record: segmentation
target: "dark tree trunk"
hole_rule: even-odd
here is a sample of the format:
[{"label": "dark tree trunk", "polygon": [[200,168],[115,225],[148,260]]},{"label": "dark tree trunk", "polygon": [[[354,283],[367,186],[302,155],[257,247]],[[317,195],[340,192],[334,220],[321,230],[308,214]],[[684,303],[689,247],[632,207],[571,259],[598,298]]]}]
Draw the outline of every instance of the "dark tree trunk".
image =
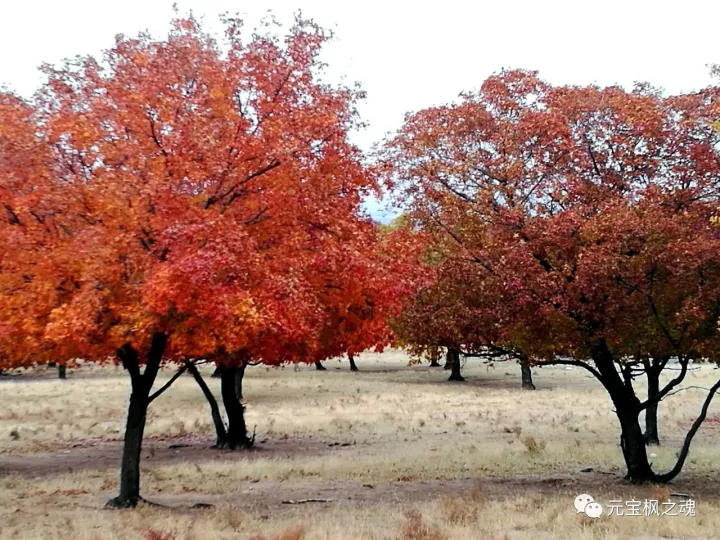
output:
[{"label": "dark tree trunk", "polygon": [[632,387],[631,378],[625,381],[620,377],[615,365],[613,356],[605,341],[601,339],[594,344],[591,351],[594,362],[601,377],[600,380],[610,395],[621,427],[621,438],[620,443],[627,469],[626,479],[634,483],[641,483],[653,481],[655,477],[648,460],[645,442],[639,420],[640,408],[640,402]]},{"label": "dark tree trunk", "polygon": [[246,363],[242,363],[241,365],[237,367],[235,374],[235,393],[238,400],[243,400],[243,381],[246,367]]},{"label": "dark tree trunk", "polygon": [[449,349],[448,354],[452,356],[451,374],[448,380],[451,381],[465,381],[461,374],[461,365],[459,351],[455,349]]},{"label": "dark tree trunk", "polygon": [[315,364],[316,370],[321,371],[323,371],[327,369],[327,368],[324,367],[320,361],[316,361]]},{"label": "dark tree trunk", "polygon": [[66,366],[65,364],[62,364],[58,365],[58,378],[63,380],[67,378],[66,375]]},{"label": "dark tree trunk", "polygon": [[218,365],[216,367],[211,375],[211,378],[220,378],[221,376],[221,371]]},{"label": "dark tree trunk", "polygon": [[225,440],[216,446],[220,448],[238,449],[239,448],[248,448],[252,446],[253,442],[248,436],[244,415],[244,408],[240,402],[236,394],[236,373],[239,368],[235,366],[221,366],[221,394],[228,421],[228,425]]},{"label": "dark tree trunk", "polygon": [[355,364],[354,355],[350,354],[348,355],[350,366],[350,370],[354,372],[358,372],[359,370]]},{"label": "dark tree trunk", "polygon": [[433,357],[431,360],[430,367],[441,367],[441,364],[439,363],[437,358]]},{"label": "dark tree trunk", "polygon": [[[644,440],[647,445],[659,445],[658,422],[657,415],[659,402],[655,401],[646,408],[645,413],[645,427]],[[651,399],[659,394],[660,390],[660,385],[659,380],[660,372],[652,367],[648,370],[646,370],[646,374],[648,383],[648,399]]]},{"label": "dark tree trunk", "polygon": [[218,403],[214,396],[200,374],[196,366],[190,362],[188,362],[188,370],[194,378],[207,400],[211,410],[211,415],[216,431],[216,443],[215,447],[219,447],[223,444],[227,437],[227,433],[225,427],[220,411]]},{"label": "dark tree trunk", "polygon": [[451,370],[453,365],[453,355],[450,349],[448,349],[446,353],[446,358],[444,366],[443,365],[444,370]]},{"label": "dark tree trunk", "polygon": [[520,364],[521,366],[522,389],[529,390],[535,390],[536,388],[534,384],[533,385],[531,366],[526,362],[522,360]]},{"label": "dark tree trunk", "polygon": [[129,508],[134,507],[142,500],[140,496],[140,462],[142,443],[151,388],[155,380],[167,342],[167,336],[159,333],[153,335],[151,348],[149,352],[144,372],[140,374],[138,354],[129,344],[124,345],[117,353],[131,379],[131,393],[128,411],[121,465],[120,484],[120,494],[106,504],[106,508]]},{"label": "dark tree trunk", "polygon": [[621,446],[626,464],[627,468],[627,473],[626,478],[634,483],[643,483],[653,481],[655,477],[648,460],[645,442],[639,420],[639,414],[631,410],[626,413],[617,413],[621,426]]}]

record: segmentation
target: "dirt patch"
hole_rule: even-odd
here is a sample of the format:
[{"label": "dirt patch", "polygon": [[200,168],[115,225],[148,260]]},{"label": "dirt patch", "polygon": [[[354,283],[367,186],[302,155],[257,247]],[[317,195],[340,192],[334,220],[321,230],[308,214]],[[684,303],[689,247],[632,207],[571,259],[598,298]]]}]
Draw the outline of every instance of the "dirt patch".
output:
[{"label": "dirt patch", "polygon": [[[652,485],[633,485],[623,482],[620,477],[601,473],[576,473],[560,476],[522,476],[510,478],[494,478],[480,477],[449,480],[396,482],[382,484],[366,484],[351,481],[331,482],[307,480],[279,481],[263,480],[244,483],[226,494],[211,495],[194,492],[186,494],[146,493],[147,499],[173,509],[187,509],[199,504],[216,506],[227,505],[256,512],[275,512],[292,505],[303,504],[313,508],[346,502],[359,505],[401,505],[425,502],[444,497],[464,497],[481,495],[486,500],[502,501],[508,499],[516,499],[519,493],[528,498],[542,498],[548,496],[567,498],[569,507],[579,493],[591,493],[599,500],[644,500],[658,497]],[[672,492],[687,495],[697,501],[716,502],[720,500],[720,491],[706,480],[695,478],[669,486]],[[98,505],[110,497],[109,493],[98,498]],[[683,496],[673,495],[672,500],[684,500]],[[301,502],[310,499],[318,502]]]},{"label": "dirt patch", "polygon": [[[187,462],[202,463],[217,461],[243,461],[261,458],[287,458],[305,455],[316,455],[333,452],[335,448],[341,448],[343,443],[310,438],[277,439],[269,438],[256,441],[255,447],[249,450],[234,451],[213,449],[214,438],[182,437],[172,438],[163,438],[146,438],[143,443],[142,465],[149,467]],[[80,470],[103,470],[119,467],[122,451],[122,441],[89,440],[72,443],[55,451],[14,456],[0,456],[0,476],[17,475],[28,477],[35,477],[72,472]]]}]

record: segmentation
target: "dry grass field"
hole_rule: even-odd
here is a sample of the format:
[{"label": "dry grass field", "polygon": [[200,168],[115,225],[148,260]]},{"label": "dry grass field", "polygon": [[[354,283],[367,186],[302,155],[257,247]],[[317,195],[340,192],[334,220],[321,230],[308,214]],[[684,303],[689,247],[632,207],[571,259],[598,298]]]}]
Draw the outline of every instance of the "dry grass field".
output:
[{"label": "dry grass field", "polygon": [[[151,406],[143,455],[142,491],[146,498],[161,505],[119,512],[101,509],[116,490],[129,381],[121,369],[88,367],[70,371],[68,381],[55,380],[53,371],[40,370],[0,377],[0,538],[191,540],[244,538],[267,539],[396,539],[400,540],[590,538],[718,538],[720,527],[720,474],[716,465],[720,460],[720,400],[695,441],[686,469],[670,488],[624,485],[617,427],[608,398],[597,382],[580,369],[550,368],[535,370],[536,392],[521,391],[519,366],[505,362],[490,368],[471,358],[464,367],[465,383],[448,383],[445,370],[423,366],[408,367],[405,354],[393,351],[359,356],[360,373],[350,373],[347,363],[327,362],[328,371],[318,373],[311,365],[300,370],[256,367],[247,370],[245,389],[249,427],[257,426],[256,449],[236,452],[212,450],[213,432],[208,408],[192,378],[186,375]],[[613,499],[665,499],[672,491],[690,494],[697,503],[697,516],[604,516],[595,520],[574,512],[573,498],[580,493],[591,493],[601,504]],[[690,389],[663,402],[660,409],[660,435],[664,445],[653,450],[656,469],[666,469],[673,460],[682,436],[698,411],[703,392]],[[689,375],[685,386],[707,386],[720,372],[707,365]],[[173,374],[164,369],[158,384]],[[327,501],[289,504],[307,499]],[[219,382],[207,379],[216,392]],[[213,507],[192,508],[200,502]]]}]

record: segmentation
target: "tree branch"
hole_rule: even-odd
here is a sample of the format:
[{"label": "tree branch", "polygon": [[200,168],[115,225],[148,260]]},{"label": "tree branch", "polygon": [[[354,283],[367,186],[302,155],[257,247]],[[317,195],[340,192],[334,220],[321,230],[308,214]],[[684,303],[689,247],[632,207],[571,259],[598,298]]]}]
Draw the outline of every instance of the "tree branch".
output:
[{"label": "tree branch", "polygon": [[171,386],[188,368],[188,363],[184,363],[176,372],[171,379],[168,380],[164,385],[151,395],[149,396],[148,400],[148,404],[151,403]]},{"label": "tree branch", "polygon": [[652,396],[640,404],[640,411],[644,410],[651,405],[660,402],[669,392],[683,381],[687,373],[687,369],[690,358],[686,358],[680,357],[681,369],[680,373],[665,386],[656,396]]},{"label": "tree branch", "polygon": [[700,414],[693,423],[685,439],[675,466],[668,472],[664,474],[655,475],[655,478],[658,482],[665,483],[670,481],[678,475],[682,468],[689,452],[690,446],[694,437],[705,419],[710,405],[715,395],[720,387],[720,378],[711,388],[703,404]]},{"label": "tree branch", "polygon": [[568,365],[581,367],[589,372],[600,381],[603,380],[602,376],[599,371],[594,368],[588,364],[584,362],[576,360],[562,360],[557,359],[538,363],[535,365]]}]

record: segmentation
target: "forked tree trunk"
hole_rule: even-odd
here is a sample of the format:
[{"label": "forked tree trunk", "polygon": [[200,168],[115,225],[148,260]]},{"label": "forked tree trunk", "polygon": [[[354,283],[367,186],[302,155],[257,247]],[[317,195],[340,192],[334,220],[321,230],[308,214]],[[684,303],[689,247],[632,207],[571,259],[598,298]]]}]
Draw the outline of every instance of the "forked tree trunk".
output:
[{"label": "forked tree trunk", "polygon": [[355,364],[354,355],[350,354],[348,354],[349,361],[350,365],[350,370],[354,372],[358,372],[359,370]]},{"label": "forked tree trunk", "polygon": [[323,371],[327,369],[327,368],[324,367],[320,361],[316,361],[315,364],[316,370],[321,371]]},{"label": "forked tree trunk", "polygon": [[536,388],[533,382],[532,377],[532,373],[530,365],[525,361],[520,362],[521,367],[522,389],[529,390],[535,390]]},{"label": "forked tree trunk", "polygon": [[648,460],[645,442],[639,420],[640,410],[640,402],[631,386],[626,385],[620,376],[615,366],[612,354],[604,340],[600,340],[592,346],[592,356],[604,386],[610,395],[621,427],[621,438],[620,443],[627,469],[626,479],[634,483],[642,483],[653,481],[655,477]]},{"label": "forked tree trunk", "polygon": [[[613,356],[604,339],[600,339],[591,346],[591,353],[596,369],[593,374],[598,378],[610,395],[621,427],[621,439],[620,443],[627,469],[626,479],[634,483],[643,483],[647,482],[664,483],[672,481],[681,471],[688,456],[692,441],[706,418],[711,402],[720,389],[720,379],[709,389],[699,414],[692,424],[684,439],[675,464],[672,469],[665,473],[659,474],[654,473],[649,463],[645,442],[639,418],[643,405],[647,406],[653,401],[642,405],[632,386],[632,377],[628,374],[624,382],[615,366]],[[676,385],[683,381],[687,366],[686,362],[681,373],[671,384]],[[662,369],[663,364],[658,364],[658,374]],[[660,393],[673,387],[667,386]],[[685,362],[690,361],[686,357]]]},{"label": "forked tree trunk", "polygon": [[58,365],[58,378],[64,380],[67,378],[66,375],[66,366],[65,364],[62,364]]},{"label": "forked tree trunk", "polygon": [[248,448],[252,446],[253,442],[248,436],[244,415],[244,408],[240,402],[236,394],[236,374],[239,367],[233,366],[223,366],[221,368],[221,394],[228,421],[228,425],[225,440],[216,446],[220,448],[227,448],[231,449]]},{"label": "forked tree trunk", "polygon": [[127,344],[117,351],[118,356],[131,378],[131,393],[127,417],[121,465],[120,484],[120,491],[118,496],[107,502],[106,508],[129,508],[134,507],[142,500],[140,496],[140,462],[142,443],[149,401],[150,392],[156,377],[167,342],[167,335],[156,332],[153,337],[144,372],[140,374],[138,353],[131,345]]},{"label": "forked tree trunk", "polygon": [[461,368],[460,355],[458,349],[448,349],[448,355],[452,357],[451,374],[448,380],[451,381],[465,381],[461,374]]},{"label": "forked tree trunk", "polygon": [[225,427],[219,407],[218,403],[211,391],[200,374],[196,366],[192,362],[187,362],[188,370],[191,374],[200,388],[209,404],[211,411],[211,415],[214,425],[216,433],[216,448],[223,444],[226,439],[227,435]]},{"label": "forked tree trunk", "polygon": [[[645,432],[643,436],[647,445],[660,444],[660,438],[658,434],[657,421],[657,409],[660,402],[655,401],[645,409]],[[650,369],[646,374],[648,382],[648,399],[652,398],[660,393],[660,372],[654,369]]]}]

